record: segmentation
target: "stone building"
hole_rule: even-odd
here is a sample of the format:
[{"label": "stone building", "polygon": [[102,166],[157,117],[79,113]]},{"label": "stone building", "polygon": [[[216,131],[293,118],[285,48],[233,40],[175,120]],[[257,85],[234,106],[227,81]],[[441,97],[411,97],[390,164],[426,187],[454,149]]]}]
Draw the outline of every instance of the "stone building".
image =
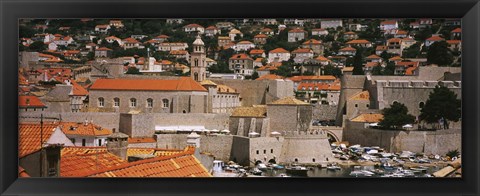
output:
[{"label": "stone building", "polygon": [[90,87],[89,102],[89,108],[94,110],[127,113],[128,112],[159,113],[204,113],[208,112],[208,91],[198,83],[189,77],[180,77],[180,78],[164,80],[154,79],[99,79]]},{"label": "stone building", "polygon": [[312,50],[315,55],[323,55],[324,51],[324,46],[323,46],[321,41],[313,39],[311,39],[302,43],[301,47],[304,48],[308,48]]},{"label": "stone building", "polygon": [[206,88],[209,92],[208,101],[210,101],[208,105],[212,108],[208,110],[213,113],[230,113],[237,107],[241,106],[240,95],[237,90],[230,87],[226,85],[217,84],[209,80],[203,80],[200,84]]},{"label": "stone building", "polygon": [[306,31],[302,29],[296,28],[297,29],[293,29],[288,32],[288,42],[295,42],[300,41],[305,39],[307,33]]},{"label": "stone building", "polygon": [[281,133],[285,135],[290,135],[297,134],[301,132],[305,133],[309,128],[312,118],[312,105],[294,98],[292,97],[287,97],[267,104],[267,113],[270,119],[270,127],[271,131],[275,131]]},{"label": "stone building", "polygon": [[205,45],[203,41],[201,39],[199,35],[197,35],[196,39],[193,43],[193,51],[191,55],[191,62],[190,60],[191,66],[191,76],[194,81],[200,82],[206,79],[206,62]]},{"label": "stone building", "polygon": [[252,75],[254,70],[253,63],[253,59],[249,56],[246,54],[242,53],[240,54],[235,54],[230,58],[229,59],[229,68],[237,73],[244,75]]}]

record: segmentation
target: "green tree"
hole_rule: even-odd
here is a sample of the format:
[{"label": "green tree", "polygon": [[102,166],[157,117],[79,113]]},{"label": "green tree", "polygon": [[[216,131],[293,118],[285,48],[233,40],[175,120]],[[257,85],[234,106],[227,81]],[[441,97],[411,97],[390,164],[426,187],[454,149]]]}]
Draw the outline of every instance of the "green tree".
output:
[{"label": "green tree", "polygon": [[415,121],[415,117],[413,115],[409,114],[408,113],[408,108],[403,104],[396,102],[394,102],[389,108],[385,108],[382,110],[383,118],[379,123],[379,124],[382,128],[393,129],[398,129],[402,127],[403,125],[412,123]]},{"label": "green tree", "polygon": [[215,64],[209,67],[208,70],[209,71],[213,73],[233,73],[233,71],[229,69],[229,68],[228,64],[227,64],[223,62],[217,62],[217,64]]},{"label": "green tree", "polygon": [[436,64],[440,66],[448,66],[452,64],[453,62],[453,56],[451,52],[450,52],[448,48],[448,44],[444,41],[439,41],[441,42],[436,42],[431,45],[428,47],[427,56],[427,61],[430,63]]},{"label": "green tree", "polygon": [[383,71],[381,66],[376,66],[372,68],[372,75],[383,75],[382,71],[383,73]]},{"label": "green tree", "polygon": [[338,78],[338,77],[342,76],[342,72],[340,68],[332,66],[333,65],[327,65],[322,68],[322,75],[332,75]]},{"label": "green tree", "polygon": [[356,75],[364,75],[363,66],[363,57],[362,52],[363,54],[363,49],[361,48],[357,48],[357,50],[353,60],[353,68],[354,66],[353,73],[351,74]]},{"label": "green tree", "polygon": [[429,94],[429,97],[424,106],[421,110],[420,119],[426,121],[428,123],[437,123],[440,119],[444,119],[444,124],[448,129],[448,121],[453,121],[457,122],[461,117],[461,100],[457,99],[457,95],[452,91],[446,87],[440,86],[436,86],[434,90]]},{"label": "green tree", "polygon": [[140,70],[135,67],[129,67],[126,73],[127,74],[133,74],[140,75],[143,74],[139,71]]},{"label": "green tree", "polygon": [[257,71],[254,71],[251,77],[252,80],[257,80],[255,79],[259,78],[259,75]]},{"label": "green tree", "polygon": [[403,53],[403,57],[408,58],[416,58],[420,53],[420,47],[421,43],[419,42],[416,43],[408,48],[404,49],[402,55]]},{"label": "green tree", "polygon": [[37,41],[33,42],[33,43],[29,45],[29,50],[32,51],[40,52],[46,50],[47,46],[42,42],[40,41]]},{"label": "green tree", "polygon": [[393,62],[388,62],[384,69],[383,70],[382,75],[394,75],[395,71],[395,63]]}]

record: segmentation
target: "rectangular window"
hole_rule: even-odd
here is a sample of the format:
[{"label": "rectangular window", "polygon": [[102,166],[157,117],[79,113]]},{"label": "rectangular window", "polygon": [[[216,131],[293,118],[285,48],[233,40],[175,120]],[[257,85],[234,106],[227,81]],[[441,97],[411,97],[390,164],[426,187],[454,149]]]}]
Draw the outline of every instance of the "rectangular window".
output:
[{"label": "rectangular window", "polygon": [[98,141],[98,146],[102,146],[102,140],[100,138]]},{"label": "rectangular window", "polygon": [[266,154],[266,150],[264,150],[264,154]]},{"label": "rectangular window", "polygon": [[82,146],[86,146],[86,139],[82,139]]},{"label": "rectangular window", "polygon": [[259,154],[259,150],[256,150],[256,154],[258,155]]},{"label": "rectangular window", "polygon": [[273,153],[273,149],[271,149],[271,153]]}]

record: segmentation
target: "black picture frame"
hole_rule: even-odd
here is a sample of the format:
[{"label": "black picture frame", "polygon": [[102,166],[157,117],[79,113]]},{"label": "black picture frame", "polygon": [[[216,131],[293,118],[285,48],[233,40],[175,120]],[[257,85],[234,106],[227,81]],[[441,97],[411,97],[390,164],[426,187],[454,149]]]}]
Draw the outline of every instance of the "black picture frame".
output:
[{"label": "black picture frame", "polygon": [[[214,0],[162,0],[158,1],[142,0],[138,1],[132,0],[117,1],[103,0],[36,0],[1,0],[0,7],[1,18],[0,91],[0,195],[97,195],[101,194],[128,195],[174,195],[331,195],[479,195],[479,134],[479,101],[480,29],[480,4],[478,0],[346,0],[326,1],[303,0],[299,1],[261,0],[226,1]],[[462,58],[462,116],[462,147],[463,177],[458,179],[449,178],[443,179],[420,178],[416,179],[392,179],[318,178],[266,179],[254,178],[250,179],[228,178],[199,179],[159,178],[152,179],[120,178],[113,179],[79,178],[66,179],[62,178],[17,178],[18,171],[17,148],[18,128],[17,90],[18,18],[296,18],[462,18],[462,42],[463,47]]]}]

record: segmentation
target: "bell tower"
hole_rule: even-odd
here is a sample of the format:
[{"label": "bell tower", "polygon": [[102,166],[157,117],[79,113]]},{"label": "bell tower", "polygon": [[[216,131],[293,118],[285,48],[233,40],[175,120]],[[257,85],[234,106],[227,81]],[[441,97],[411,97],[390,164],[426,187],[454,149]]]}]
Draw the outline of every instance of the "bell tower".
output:
[{"label": "bell tower", "polygon": [[203,41],[201,39],[200,35],[197,35],[196,39],[193,43],[193,51],[191,55],[190,65],[191,73],[191,78],[196,81],[200,82],[206,79],[206,62],[205,45]]}]

